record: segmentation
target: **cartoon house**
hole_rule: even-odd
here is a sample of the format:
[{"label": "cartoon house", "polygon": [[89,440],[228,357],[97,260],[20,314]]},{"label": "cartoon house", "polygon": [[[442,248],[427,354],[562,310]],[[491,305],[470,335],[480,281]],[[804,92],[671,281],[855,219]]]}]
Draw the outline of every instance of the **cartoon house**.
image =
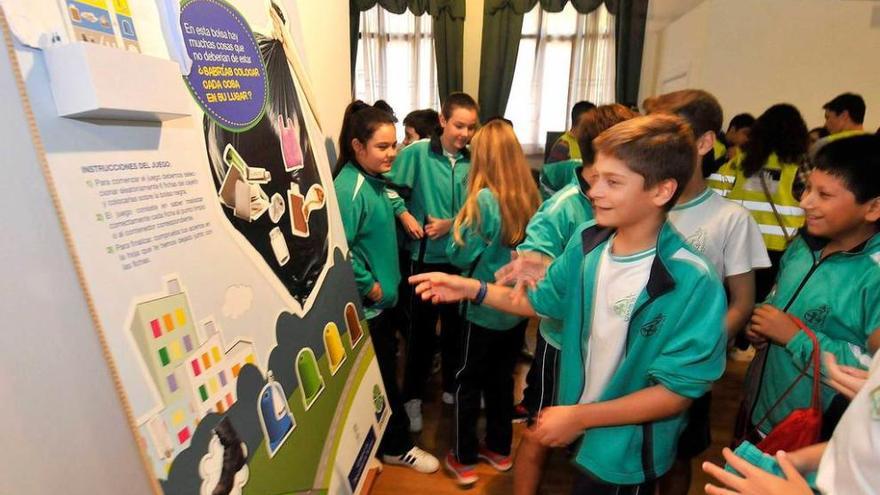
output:
[{"label": "cartoon house", "polygon": [[208,321],[204,324],[206,340],[188,356],[186,361],[178,367],[177,374],[184,382],[193,407],[200,419],[212,412],[223,414],[237,400],[236,383],[241,367],[247,363],[253,363],[255,359],[252,342],[238,340],[227,353],[224,349],[223,341],[213,321]]},{"label": "cartoon house", "polygon": [[182,290],[177,279],[169,279],[167,283],[167,295],[141,303],[136,306],[130,329],[140,352],[163,402],[167,404],[174,402],[181,396],[181,388],[174,371],[186,360],[188,355],[199,345],[187,296]]}]

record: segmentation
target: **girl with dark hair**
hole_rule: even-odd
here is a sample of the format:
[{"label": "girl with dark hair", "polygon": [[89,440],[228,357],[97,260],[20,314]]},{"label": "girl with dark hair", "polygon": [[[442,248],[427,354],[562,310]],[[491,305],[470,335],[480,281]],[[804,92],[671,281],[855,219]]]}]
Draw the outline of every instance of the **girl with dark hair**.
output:
[{"label": "girl with dark hair", "polygon": [[440,465],[436,458],[413,444],[409,437],[409,423],[397,385],[397,337],[389,316],[397,301],[400,273],[398,265],[396,230],[393,209],[386,188],[388,183],[383,174],[389,172],[396,157],[396,131],[391,115],[358,100],[350,104],[346,109],[338,145],[340,150],[338,169],[334,184],[340,209],[357,288],[364,301],[364,311],[368,320],[372,341],[392,411],[392,414],[379,450],[385,463],[407,466],[422,473],[435,472]]},{"label": "girl with dark hair", "polygon": [[798,173],[800,165],[805,159],[808,148],[808,130],[800,112],[791,104],[778,104],[771,107],[758,117],[751,129],[748,141],[744,144],[741,155],[731,162],[731,168],[737,177],[727,199],[739,202],[750,211],[760,228],[773,266],[769,269],[756,271],[756,301],[764,300],[772,287],[783,252],[805,221],[803,211],[798,205],[797,193]]}]

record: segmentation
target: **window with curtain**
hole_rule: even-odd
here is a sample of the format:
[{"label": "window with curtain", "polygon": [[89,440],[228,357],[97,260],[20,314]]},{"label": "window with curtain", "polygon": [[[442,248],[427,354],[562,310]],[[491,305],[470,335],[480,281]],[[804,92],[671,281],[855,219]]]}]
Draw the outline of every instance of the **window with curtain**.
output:
[{"label": "window with curtain", "polygon": [[588,100],[598,104],[613,103],[615,96],[615,59],[614,20],[604,5],[586,15],[578,13],[569,2],[560,13],[547,13],[538,6],[524,16],[522,33],[511,92],[505,116],[514,122],[517,134],[526,152],[530,154],[543,152],[547,131],[565,131],[570,125],[570,108],[577,101]]},{"label": "window with curtain", "polygon": [[355,73],[355,97],[369,103],[382,99],[390,104],[401,121],[410,111],[426,108],[439,108],[436,67],[433,44],[432,19],[429,15],[415,16],[407,10],[404,14],[393,14],[377,6],[361,14],[358,54]]}]

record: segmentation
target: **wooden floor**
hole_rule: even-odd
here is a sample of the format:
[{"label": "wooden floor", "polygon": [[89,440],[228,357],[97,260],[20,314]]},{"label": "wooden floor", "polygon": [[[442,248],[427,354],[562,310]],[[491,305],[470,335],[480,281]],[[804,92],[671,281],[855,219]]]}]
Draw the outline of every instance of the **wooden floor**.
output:
[{"label": "wooden floor", "polygon": [[[498,495],[512,493],[513,472],[499,473],[481,462],[476,469],[481,480],[469,490],[461,490],[442,469],[431,475],[420,474],[408,468],[393,466],[384,466],[371,491],[371,495],[386,495],[447,494],[460,495],[465,491],[470,495]],[[713,445],[693,465],[694,476],[689,495],[704,493],[703,487],[708,480],[700,468],[701,462],[708,459],[717,462],[721,457],[721,449],[729,443],[747,363],[728,361],[728,368],[723,378],[714,386],[711,419]],[[439,375],[435,375],[431,388],[436,393],[423,405],[424,429],[415,439],[418,446],[431,452],[441,460],[450,448],[451,437],[452,406],[442,404],[440,397]],[[569,494],[575,471],[561,452],[557,450],[550,458],[540,492],[544,494]],[[521,396],[525,374],[528,368],[528,362],[519,362],[517,369],[516,379],[517,401]],[[514,424],[513,452],[520,441],[524,425]],[[534,349],[535,326],[533,321],[529,326],[527,338]],[[482,418],[479,424],[482,432],[483,424]]]}]

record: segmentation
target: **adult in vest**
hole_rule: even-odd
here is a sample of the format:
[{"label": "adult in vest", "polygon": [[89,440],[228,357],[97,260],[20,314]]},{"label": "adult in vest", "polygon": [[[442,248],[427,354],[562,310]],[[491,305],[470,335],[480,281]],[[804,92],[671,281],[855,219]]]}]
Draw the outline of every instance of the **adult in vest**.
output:
[{"label": "adult in vest", "polygon": [[588,101],[580,101],[574,104],[571,111],[571,128],[564,133],[557,140],[553,145],[547,159],[547,163],[576,159],[581,159],[581,153],[578,144],[578,136],[577,131],[578,125],[582,117],[588,113],[596,109],[596,105]]},{"label": "adult in vest", "polygon": [[804,222],[803,212],[799,205],[796,192],[800,189],[798,175],[799,164],[803,161],[807,151],[808,137],[807,127],[800,113],[794,106],[787,104],[776,104],[759,116],[751,130],[749,140],[743,145],[743,153],[731,162],[729,169],[736,176],[734,184],[727,197],[750,210],[762,233],[772,264],[772,268],[756,271],[756,301],[764,300],[772,287],[783,252]]}]

